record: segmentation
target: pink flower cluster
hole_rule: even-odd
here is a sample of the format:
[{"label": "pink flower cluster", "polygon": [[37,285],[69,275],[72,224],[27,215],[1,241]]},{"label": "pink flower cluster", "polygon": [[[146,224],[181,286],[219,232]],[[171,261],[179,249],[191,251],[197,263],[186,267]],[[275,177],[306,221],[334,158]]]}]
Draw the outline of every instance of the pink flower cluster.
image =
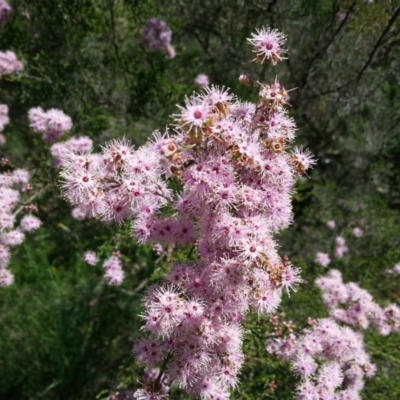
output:
[{"label": "pink flower cluster", "polygon": [[153,251],[155,252],[157,256],[159,256],[163,254],[164,250],[162,245],[158,243],[156,243],[153,247]]},{"label": "pink flower cluster", "polygon": [[[287,94],[277,81],[270,85],[260,84],[260,100],[258,104],[241,102],[227,90],[212,86],[188,98],[175,116],[175,134],[155,132],[153,141],[135,151],[126,141],[112,141],[98,154],[69,152],[62,161],[61,177],[64,196],[87,216],[100,218],[107,223],[133,220],[132,231],[138,242],[193,246],[195,260],[174,265],[167,277],[168,284],[153,286],[143,300],[144,338],[134,347],[138,360],[148,368],[164,365],[162,373],[191,395],[206,399],[228,399],[230,388],[236,388],[244,356],[241,349],[243,337],[242,320],[251,309],[263,315],[273,312],[280,302],[283,291],[293,288],[299,280],[298,271],[287,258],[278,255],[274,234],[292,222],[291,196],[296,177],[315,163],[309,152],[297,148],[288,150],[294,138],[295,125],[284,110]],[[170,210],[166,216],[162,209]]]},{"label": "pink flower cluster", "polygon": [[93,141],[89,137],[85,136],[76,136],[78,137],[73,137],[63,142],[59,142],[52,145],[50,149],[51,154],[54,160],[54,165],[57,167],[61,167],[63,158],[64,158],[66,153],[71,152],[78,154],[84,154],[88,153],[92,150],[93,146]]},{"label": "pink flower cluster", "polygon": [[29,175],[27,171],[20,169],[15,169],[14,171],[10,171],[0,174],[0,287],[5,287],[11,285],[14,280],[14,276],[7,268],[11,256],[10,251],[11,248],[21,244],[25,238],[24,232],[31,232],[37,229],[41,226],[41,221],[33,215],[27,213],[19,222],[19,227],[16,227],[17,222],[16,217],[19,211],[25,209],[29,210],[30,207],[25,207],[21,205],[21,192],[24,192],[24,187],[28,186]]},{"label": "pink flower cluster", "polygon": [[72,122],[70,117],[60,110],[56,109],[52,109],[45,111],[40,107],[36,107],[29,110],[28,116],[31,129],[35,132],[43,134],[43,138],[47,143],[52,143],[67,132],[72,128]]},{"label": "pink flower cluster", "polygon": [[142,379],[144,384],[144,388],[138,390],[133,394],[133,398],[137,400],[159,400],[168,398],[168,394],[170,389],[168,379],[164,377],[161,381],[159,378],[160,374],[160,370],[154,368],[146,371]]},{"label": "pink flower cluster", "polygon": [[118,253],[113,255],[104,261],[103,266],[105,270],[104,278],[109,285],[116,286],[120,286],[125,276],[125,274],[122,268],[122,264]]},{"label": "pink flower cluster", "polygon": [[[161,179],[163,172],[161,165],[162,159],[153,150],[154,145],[148,145],[135,152],[131,146],[125,140],[119,141],[112,141],[108,146],[103,148],[102,154],[93,154],[89,152],[77,152],[73,149],[65,154],[61,161],[64,194],[85,216],[101,218],[105,222],[119,222],[139,216],[145,226],[149,217],[153,217],[157,210],[166,205],[172,200],[172,195],[165,181]],[[150,234],[150,229],[144,226],[140,238],[144,243]]]},{"label": "pink flower cluster", "polygon": [[339,236],[337,238],[336,236],[335,243],[334,254],[336,258],[342,258],[348,251],[349,250],[345,240],[343,237]]},{"label": "pink flower cluster", "polygon": [[159,400],[168,398],[168,394],[170,389],[168,380],[164,377],[163,379],[159,380],[160,372],[158,369],[154,368],[146,371],[142,377],[142,383],[144,384],[144,388],[140,389],[135,392],[117,392],[108,397],[108,400]]},{"label": "pink flower cluster", "polygon": [[166,57],[171,59],[175,57],[176,53],[174,48],[171,44],[172,33],[166,22],[157,19],[153,17],[149,19],[147,23],[143,28],[141,32],[143,44],[152,51],[160,51],[164,53]]},{"label": "pink flower cluster", "polygon": [[4,0],[0,0],[0,23],[3,24],[4,24],[8,22],[12,11],[12,7]]},{"label": "pink flower cluster", "polygon": [[17,58],[17,57],[14,52],[8,50],[4,52],[0,52],[0,80],[3,75],[9,75],[14,74],[21,71],[23,69],[23,65]]},{"label": "pink flower cluster", "polygon": [[378,331],[381,335],[387,335],[393,332],[400,332],[400,308],[393,304],[383,308],[373,301],[372,297],[367,291],[362,289],[355,283],[343,284],[341,272],[334,270],[330,270],[326,275],[317,279],[316,284],[322,292],[323,301],[328,310],[331,317],[336,320],[355,327],[358,329],[366,329],[371,325],[375,326]]},{"label": "pink flower cluster", "polygon": [[[349,250],[348,246],[347,246],[345,238],[341,236],[338,236],[335,238],[334,257],[339,259],[343,257]],[[331,262],[331,258],[330,260],[329,254],[322,252],[317,252],[314,259],[315,263],[323,267],[327,267]],[[352,229],[352,233],[356,238],[360,238],[364,236],[364,232],[360,227],[356,227]],[[336,222],[332,220],[326,222],[327,227],[332,230],[336,228]]]},{"label": "pink flower cluster", "polygon": [[300,376],[301,380],[297,387],[296,400],[317,400],[321,399],[344,400],[360,400],[359,391],[364,387],[364,377],[369,378],[375,374],[375,366],[371,364],[370,359],[364,348],[363,335],[355,332],[348,327],[341,327],[331,319],[322,319],[313,324],[312,328],[306,329],[297,337],[293,334],[286,338],[270,339],[267,343],[267,351],[271,354],[288,361],[291,361],[294,371]]}]

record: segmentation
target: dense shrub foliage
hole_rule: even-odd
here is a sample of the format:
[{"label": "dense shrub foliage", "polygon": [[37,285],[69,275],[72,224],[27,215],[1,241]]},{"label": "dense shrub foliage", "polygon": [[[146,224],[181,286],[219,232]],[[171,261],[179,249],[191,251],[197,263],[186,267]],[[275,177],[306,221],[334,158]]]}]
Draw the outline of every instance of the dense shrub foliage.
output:
[{"label": "dense shrub foliage", "polygon": [[400,366],[400,315],[399,132],[400,2],[349,0],[228,1],[170,2],[109,0],[11,1],[0,0],[0,399],[182,399],[199,397],[207,399],[398,399],[400,392],[396,372]]}]

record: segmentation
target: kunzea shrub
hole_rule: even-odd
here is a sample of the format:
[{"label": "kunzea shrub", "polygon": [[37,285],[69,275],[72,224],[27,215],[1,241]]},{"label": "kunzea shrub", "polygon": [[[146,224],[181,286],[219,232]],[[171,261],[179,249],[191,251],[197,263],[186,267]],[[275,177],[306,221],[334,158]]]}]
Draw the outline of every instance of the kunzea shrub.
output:
[{"label": "kunzea shrub", "polygon": [[[228,399],[230,390],[238,385],[238,376],[244,360],[242,349],[243,332],[242,323],[247,313],[270,314],[279,305],[283,292],[293,289],[300,280],[298,271],[287,258],[279,256],[274,235],[289,225],[292,219],[291,198],[296,178],[315,163],[309,152],[290,146],[295,137],[295,124],[284,109],[288,93],[277,81],[269,84],[241,76],[241,80],[256,91],[256,103],[242,102],[227,89],[211,86],[187,98],[174,116],[175,124],[164,133],[156,132],[148,143],[136,150],[125,140],[115,140],[104,146],[100,154],[70,151],[60,160],[63,195],[87,216],[99,218],[106,223],[132,221],[132,233],[138,242],[191,247],[193,256],[172,266],[163,283],[150,287],[143,298],[143,336],[134,349],[138,361],[150,369],[159,366],[160,370],[155,379],[136,392],[137,399],[158,399],[166,396],[161,384],[166,378],[192,396],[207,399]],[[262,28],[249,39],[256,54],[255,60],[265,68],[269,64],[275,64],[284,57],[282,33]]]}]

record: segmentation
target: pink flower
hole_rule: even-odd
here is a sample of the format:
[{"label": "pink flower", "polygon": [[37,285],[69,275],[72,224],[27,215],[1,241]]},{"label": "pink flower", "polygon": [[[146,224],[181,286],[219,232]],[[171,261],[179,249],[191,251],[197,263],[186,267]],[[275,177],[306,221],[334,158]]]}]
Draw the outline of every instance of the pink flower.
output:
[{"label": "pink flower", "polygon": [[0,52],[0,79],[2,75],[13,74],[19,72],[23,69],[23,65],[17,58],[14,52],[10,51],[5,51],[7,52]]},{"label": "pink flower", "polygon": [[327,267],[330,263],[331,261],[328,254],[320,252],[317,252],[314,260],[315,262],[323,267]]},{"label": "pink flower", "polygon": [[292,152],[292,161],[300,173],[302,173],[316,164],[316,160],[314,158],[311,154],[309,150],[303,150],[305,149],[295,147]]},{"label": "pink flower", "polygon": [[125,275],[124,271],[121,269],[110,269],[105,272],[104,277],[104,278],[109,285],[113,286],[117,286],[121,285],[124,279]]},{"label": "pink flower", "polygon": [[146,389],[137,389],[133,395],[133,398],[137,400],[160,400],[168,398],[168,394],[164,393],[151,392]]},{"label": "pink flower", "polygon": [[349,250],[345,240],[343,237],[339,236],[335,238],[335,245],[334,254],[336,258],[342,258],[348,251]]},{"label": "pink flower", "polygon": [[73,218],[80,221],[85,219],[86,217],[86,213],[82,208],[78,207],[74,208],[73,207],[71,214]]},{"label": "pink flower", "polygon": [[97,264],[98,260],[96,253],[92,251],[89,251],[85,253],[83,257],[85,263],[91,266],[93,266]]},{"label": "pink flower", "polygon": [[297,359],[294,360],[292,366],[294,371],[302,377],[307,377],[311,375],[316,371],[317,367],[317,365],[312,356],[300,353],[300,354]]},{"label": "pink flower", "polygon": [[66,159],[66,154],[72,151],[76,154],[88,154],[92,150],[93,144],[92,140],[88,137],[84,136],[78,137],[73,137],[65,142],[53,144],[50,149],[51,154],[54,160],[55,167],[60,167],[64,161],[68,162],[68,156]]},{"label": "pink flower", "polygon": [[163,252],[163,248],[161,244],[158,243],[153,246],[153,250],[156,254],[156,255],[160,256]]},{"label": "pink flower", "polygon": [[62,111],[57,109],[51,109],[46,112],[40,107],[31,108],[28,113],[28,117],[30,124],[31,129],[35,132],[42,133],[43,139],[47,142],[52,143],[72,128],[72,123],[71,118]]},{"label": "pink flower", "polygon": [[17,184],[27,184],[29,181],[29,173],[27,170],[23,169],[15,169],[12,174],[13,182]]},{"label": "pink flower", "polygon": [[394,266],[393,271],[394,272],[398,274],[400,274],[400,263],[398,263]]},{"label": "pink flower", "polygon": [[336,258],[341,258],[348,252],[348,248],[347,245],[343,245],[345,246],[336,246],[334,250],[334,254]]},{"label": "pink flower", "polygon": [[150,49],[152,51],[160,51],[165,53],[166,57],[170,59],[175,58],[175,50],[171,43],[172,33],[166,22],[157,19],[153,17],[148,20],[147,24],[143,27],[141,32],[143,45]]},{"label": "pink flower", "polygon": [[2,269],[0,269],[0,287],[7,287],[13,284],[14,280],[14,275],[8,270],[4,268]]},{"label": "pink flower", "polygon": [[201,129],[209,116],[209,112],[207,106],[195,99],[190,100],[186,99],[186,106],[184,107],[179,106],[183,113],[175,115],[175,118],[180,126],[184,127],[188,125],[187,129],[190,131],[194,128]]},{"label": "pink flower", "polygon": [[209,79],[207,75],[203,74],[198,74],[195,79],[195,83],[198,87],[202,88],[209,85]]},{"label": "pink flower", "polygon": [[4,0],[0,0],[0,23],[2,23],[3,24],[8,22],[12,11],[12,7]]},{"label": "pink flower", "polygon": [[18,230],[14,230],[4,233],[1,234],[0,239],[1,243],[4,245],[12,247],[22,244],[25,238],[25,236],[23,232],[17,229]]},{"label": "pink flower", "polygon": [[20,226],[21,230],[25,231],[26,232],[31,232],[38,229],[42,224],[42,223],[39,218],[36,217],[32,215],[26,215],[21,219]]},{"label": "pink flower", "polygon": [[352,232],[354,236],[358,238],[363,236],[364,235],[364,231],[361,228],[357,227],[355,228],[354,228]]},{"label": "pink flower", "polygon": [[264,28],[259,29],[255,29],[257,33],[252,33],[252,37],[250,39],[246,39],[253,45],[253,50],[257,55],[257,59],[260,63],[264,63],[265,59],[271,60],[273,66],[283,59],[282,55],[286,50],[282,47],[285,40],[285,35],[275,29],[273,30],[268,29]]},{"label": "pink flower", "polygon": [[103,264],[105,271],[104,277],[106,281],[109,285],[116,286],[121,285],[124,279],[125,275],[124,271],[122,269],[122,264],[120,258],[117,256],[113,255],[105,260]]},{"label": "pink flower", "polygon": [[328,228],[333,230],[334,228],[335,230],[336,225],[335,221],[331,220],[327,222],[326,225]]}]

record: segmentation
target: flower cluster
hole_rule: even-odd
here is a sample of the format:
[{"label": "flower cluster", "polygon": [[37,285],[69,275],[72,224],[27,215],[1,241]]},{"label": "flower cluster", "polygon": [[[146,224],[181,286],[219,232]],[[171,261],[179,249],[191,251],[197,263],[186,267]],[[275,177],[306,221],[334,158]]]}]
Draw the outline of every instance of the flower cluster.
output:
[{"label": "flower cluster", "polygon": [[371,364],[370,359],[364,348],[363,336],[348,327],[341,327],[331,319],[322,319],[312,323],[312,327],[304,330],[297,338],[293,333],[286,338],[270,339],[267,344],[267,351],[271,354],[285,360],[291,361],[294,371],[300,376],[301,380],[297,387],[296,399],[300,400],[319,399],[350,400],[360,400],[359,391],[364,387],[364,377],[369,378],[375,374],[375,366]]},{"label": "flower cluster", "polygon": [[159,51],[164,53],[166,57],[171,59],[175,57],[175,50],[171,43],[172,33],[166,22],[157,19],[153,17],[149,19],[147,23],[143,28],[141,32],[143,44],[152,51]]},{"label": "flower cluster", "polygon": [[0,0],[0,23],[3,24],[4,24],[8,22],[12,11],[12,7],[4,0]]},{"label": "flower cluster", "polygon": [[[135,152],[126,140],[110,142],[103,150],[101,155],[88,152],[77,152],[73,149],[65,154],[61,161],[64,194],[80,211],[84,216],[101,218],[104,222],[115,222],[119,223],[137,216],[141,216],[138,220],[146,224],[148,218],[152,217],[161,207],[165,206],[172,197],[165,181],[161,179],[163,173],[161,164],[163,160],[152,149],[155,145],[148,145]],[[150,227],[143,226],[141,240],[145,241],[150,233]]]},{"label": "flower cluster", "polygon": [[106,282],[110,285],[115,286],[119,286],[122,282],[125,276],[125,274],[122,268],[122,265],[119,254],[118,252],[110,257],[104,261],[103,266],[105,270],[104,278]]},{"label": "flower cluster", "polygon": [[31,232],[37,229],[41,226],[41,221],[35,216],[29,213],[25,215],[20,219],[18,228],[17,218],[17,214],[24,209],[28,211],[36,207],[23,206],[21,203],[21,192],[25,192],[28,187],[29,173],[22,169],[15,169],[14,171],[10,171],[0,174],[0,287],[5,287],[11,285],[14,280],[13,274],[7,268],[11,255],[11,248],[21,244],[25,238],[24,232]]},{"label": "flower cluster", "polygon": [[336,258],[342,258],[348,251],[349,250],[345,240],[343,237],[339,236],[337,238],[336,236],[335,243],[334,254]]},{"label": "flower cluster", "polygon": [[14,74],[21,71],[23,69],[23,65],[17,58],[16,54],[13,52],[8,50],[4,52],[0,52],[0,80],[3,75],[9,75]]},{"label": "flower cluster", "polygon": [[242,320],[251,309],[263,315],[273,312],[280,302],[283,291],[292,289],[299,280],[298,271],[287,258],[278,256],[274,235],[292,222],[291,196],[295,179],[315,162],[309,152],[296,148],[289,150],[295,131],[295,125],[284,109],[288,94],[277,81],[269,85],[260,83],[258,104],[241,102],[226,89],[212,86],[188,98],[175,116],[175,134],[156,132],[152,141],[135,151],[125,140],[110,142],[99,154],[70,152],[63,158],[61,174],[64,196],[87,216],[100,218],[107,223],[133,220],[131,231],[140,243],[172,244],[193,247],[194,260],[174,265],[167,277],[168,284],[151,287],[143,300],[144,338],[134,347],[138,360],[148,368],[163,364],[162,377],[166,376],[191,395],[207,399],[228,399],[230,388],[236,387],[244,356],[241,348],[243,337]]},{"label": "flower cluster", "polygon": [[28,116],[31,129],[35,132],[41,133],[43,135],[43,139],[48,143],[52,143],[67,132],[72,128],[72,122],[70,117],[60,110],[56,109],[52,109],[45,111],[40,107],[36,107],[29,110]]},{"label": "flower cluster", "polygon": [[153,247],[153,251],[155,252],[157,256],[159,256],[163,254],[164,250],[162,245],[158,243],[156,243]]},{"label": "flower cluster", "polygon": [[[145,387],[146,388],[138,390],[135,392],[119,392],[113,393],[109,396],[107,400],[159,400],[168,398],[168,394],[170,389],[168,380],[165,377],[161,380],[158,379],[160,372],[158,369],[154,368],[146,371],[142,377],[142,381]],[[157,386],[156,390],[154,386]]]},{"label": "flower cluster", "polygon": [[[337,236],[334,243],[335,243],[334,247],[333,254],[335,258],[339,259],[343,258],[344,255],[349,252],[349,247],[347,246],[345,238],[341,236]],[[321,252],[317,252],[315,255],[314,262],[319,265],[323,267],[327,267],[331,263],[331,259],[328,253]],[[356,227],[351,230],[352,235],[357,238],[360,238],[364,236],[364,231],[360,227]],[[326,221],[326,225],[330,230],[334,230],[336,227],[336,223],[334,220]],[[364,224],[364,221],[359,221],[363,224]]]},{"label": "flower cluster", "polygon": [[381,335],[387,335],[393,332],[400,332],[400,308],[393,304],[383,308],[373,301],[372,297],[367,291],[362,289],[355,283],[343,284],[341,273],[336,270],[330,270],[326,275],[317,279],[316,284],[322,292],[323,301],[328,310],[331,317],[336,320],[355,327],[358,329],[366,329],[371,325],[375,326]]},{"label": "flower cluster", "polygon": [[64,156],[70,152],[74,152],[76,154],[85,154],[91,151],[93,147],[93,141],[89,137],[85,136],[77,136],[69,139],[63,142],[56,143],[51,146],[50,151],[54,161],[54,165],[57,167],[61,167]]}]

